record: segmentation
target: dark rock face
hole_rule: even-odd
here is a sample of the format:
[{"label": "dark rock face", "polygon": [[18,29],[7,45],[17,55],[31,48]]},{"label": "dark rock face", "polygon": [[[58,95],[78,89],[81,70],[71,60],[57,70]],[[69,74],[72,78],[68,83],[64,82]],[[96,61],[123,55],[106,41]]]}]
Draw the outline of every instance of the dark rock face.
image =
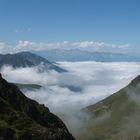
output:
[{"label": "dark rock face", "polygon": [[62,121],[56,116],[50,112],[48,108],[43,105],[38,104],[36,101],[30,99],[23,95],[21,91],[14,85],[10,83],[9,83],[1,77],[1,73],[0,75],[0,140],[74,140],[73,136],[71,135]]}]

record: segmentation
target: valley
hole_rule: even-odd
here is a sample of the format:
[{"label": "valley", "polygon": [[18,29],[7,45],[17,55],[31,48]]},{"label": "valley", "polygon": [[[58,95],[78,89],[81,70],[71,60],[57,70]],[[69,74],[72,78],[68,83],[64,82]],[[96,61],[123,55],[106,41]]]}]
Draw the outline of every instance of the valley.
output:
[{"label": "valley", "polygon": [[140,0],[0,0],[0,140],[140,140],[140,38]]},{"label": "valley", "polygon": [[[117,140],[126,137],[127,133],[133,129],[139,133],[137,126],[132,124],[132,129],[126,131],[124,135],[120,133],[127,122],[132,117],[134,117],[130,115],[133,114],[136,121],[135,124],[140,120],[137,120],[138,107],[132,102],[134,101],[129,101],[129,96],[125,93],[125,89],[134,90],[130,88],[121,89],[130,83],[139,73],[140,69],[140,64],[137,62],[102,62],[88,61],[86,62],[58,62],[56,63],[59,68],[67,70],[61,73],[52,70],[46,71],[38,71],[38,69],[33,67],[25,67],[13,68],[10,66],[4,66],[1,70],[3,77],[9,81],[17,85],[26,96],[37,101],[41,104],[43,104],[48,107],[54,113],[62,119],[70,131],[77,140],[94,140],[98,139],[105,140]],[[140,79],[138,78],[137,82],[131,82],[138,84]],[[133,138],[137,136],[134,132]],[[28,77],[24,75],[29,74]],[[17,76],[19,73],[21,76]],[[134,95],[135,98],[135,92]]]}]

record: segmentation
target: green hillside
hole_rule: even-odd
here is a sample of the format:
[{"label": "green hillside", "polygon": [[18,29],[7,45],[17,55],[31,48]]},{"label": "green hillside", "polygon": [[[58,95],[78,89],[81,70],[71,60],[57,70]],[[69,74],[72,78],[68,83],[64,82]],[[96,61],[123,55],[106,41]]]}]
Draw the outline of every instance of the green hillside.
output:
[{"label": "green hillside", "polygon": [[140,76],[139,76],[133,80],[128,86],[115,93],[107,98],[95,104],[90,106],[85,109],[90,115],[91,116],[89,121],[87,121],[83,132],[78,136],[76,137],[80,140],[140,140]]}]

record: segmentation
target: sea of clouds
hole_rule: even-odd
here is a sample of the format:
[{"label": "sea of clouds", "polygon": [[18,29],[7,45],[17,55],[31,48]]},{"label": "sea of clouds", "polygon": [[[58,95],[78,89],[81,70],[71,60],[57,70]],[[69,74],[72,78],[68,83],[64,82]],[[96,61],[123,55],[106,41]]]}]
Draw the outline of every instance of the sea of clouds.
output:
[{"label": "sea of clouds", "polygon": [[33,91],[25,91],[24,94],[29,97],[37,101],[42,104],[44,104],[49,107],[50,111],[56,114],[61,117],[64,122],[65,122],[72,133],[74,133],[83,127],[83,120],[88,118],[89,116],[81,111],[80,110],[88,106],[93,104],[102,99],[110,95],[129,84],[130,81],[138,75],[140,74],[140,63],[128,62],[113,62],[107,63],[90,61],[86,62],[59,62],[56,64],[69,72],[59,73],[55,71],[51,71],[40,73],[36,67],[28,68],[17,68],[15,69],[9,66],[4,66],[1,70],[3,77],[7,80],[11,82],[17,83],[36,84],[43,86],[41,89]]}]

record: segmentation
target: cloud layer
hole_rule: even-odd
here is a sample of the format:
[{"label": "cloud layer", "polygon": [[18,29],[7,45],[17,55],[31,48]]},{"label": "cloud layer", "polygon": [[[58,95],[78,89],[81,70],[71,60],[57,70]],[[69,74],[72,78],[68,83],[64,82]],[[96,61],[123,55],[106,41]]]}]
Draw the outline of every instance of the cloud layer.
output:
[{"label": "cloud layer", "polygon": [[88,41],[72,42],[65,41],[61,42],[51,43],[38,42],[40,43],[28,41],[27,40],[25,41],[19,40],[16,45],[10,45],[3,42],[0,42],[0,52],[3,53],[11,53],[23,51],[41,51],[51,49],[79,49],[91,51],[103,51],[104,49],[108,50],[110,49],[114,50],[118,49],[122,50],[127,48],[130,47],[130,44],[120,44],[122,45],[115,44],[111,44],[103,42]]},{"label": "cloud layer", "polygon": [[61,117],[73,134],[79,131],[84,125],[82,120],[88,119],[88,115],[80,111],[81,109],[98,101],[110,95],[125,86],[135,77],[140,73],[140,63],[128,63],[124,62],[116,63],[118,62],[113,63],[109,63],[95,62],[62,62],[58,63],[61,67],[66,69],[69,71],[65,73],[58,73],[54,71],[39,73],[36,68],[20,68],[14,69],[11,67],[2,67],[1,72],[4,78],[11,82],[21,83],[38,84],[44,86],[40,90],[32,91],[25,91],[25,95],[42,103],[49,107],[51,111],[55,113]]},{"label": "cloud layer", "polygon": [[[139,74],[140,66],[138,63],[112,63],[90,62],[74,62],[76,63],[68,62],[62,62],[58,64],[64,68],[68,70],[70,72],[64,73],[58,73],[54,71],[50,71],[49,73],[46,72],[42,73],[38,73],[37,68],[26,68],[14,69],[11,67],[3,67],[1,71],[4,76],[8,81],[21,83],[38,84],[42,85],[44,88],[39,91],[35,91],[39,93],[32,92],[34,93],[32,93],[28,92],[27,95],[49,106],[54,110],[56,111],[63,108],[63,106],[67,107],[72,106],[72,105],[77,106],[78,109],[82,108],[90,104],[92,104],[102,98],[115,92],[129,83],[135,76]],[[51,93],[48,92],[51,91]]]}]

